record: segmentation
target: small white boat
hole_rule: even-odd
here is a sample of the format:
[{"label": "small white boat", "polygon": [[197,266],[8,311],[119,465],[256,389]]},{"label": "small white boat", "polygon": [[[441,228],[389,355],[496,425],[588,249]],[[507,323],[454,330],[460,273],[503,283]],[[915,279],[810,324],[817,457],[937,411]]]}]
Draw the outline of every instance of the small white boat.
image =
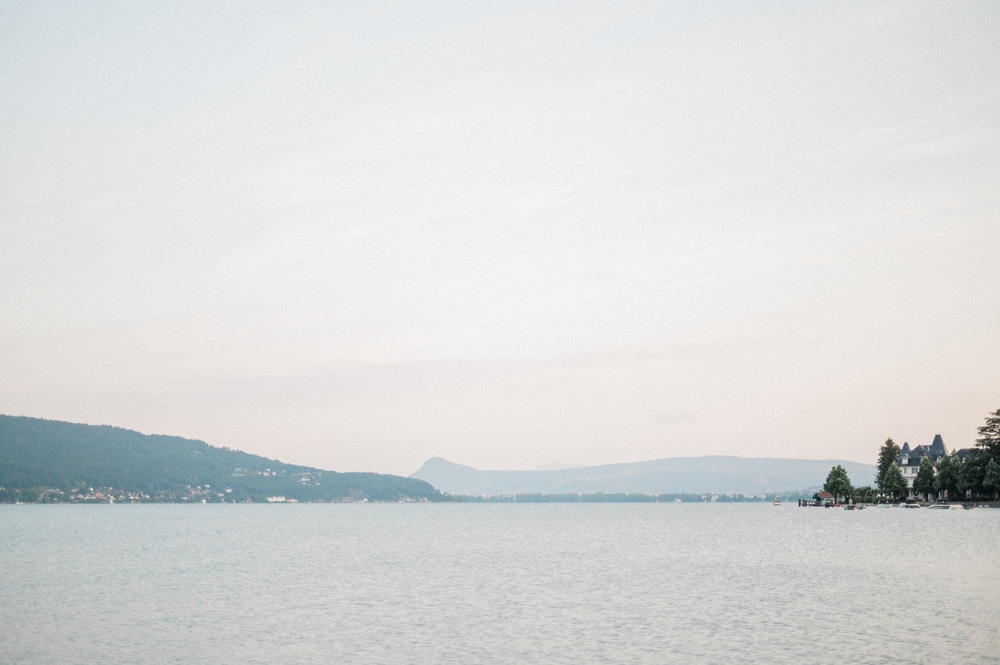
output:
[{"label": "small white boat", "polygon": [[936,503],[929,506],[928,505],[928,509],[951,510],[963,510],[963,507],[959,504],[940,503]]}]

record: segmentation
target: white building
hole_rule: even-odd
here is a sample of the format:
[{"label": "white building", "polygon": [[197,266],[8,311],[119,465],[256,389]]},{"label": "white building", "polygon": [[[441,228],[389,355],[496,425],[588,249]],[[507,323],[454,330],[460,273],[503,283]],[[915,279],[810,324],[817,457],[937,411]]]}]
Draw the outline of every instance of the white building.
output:
[{"label": "white building", "polygon": [[897,463],[908,486],[908,498],[912,499],[917,498],[913,489],[913,485],[921,463],[924,457],[929,457],[936,470],[941,459],[946,456],[947,452],[940,434],[936,434],[931,444],[918,446],[911,449],[908,443],[904,443],[899,456],[897,458]]}]

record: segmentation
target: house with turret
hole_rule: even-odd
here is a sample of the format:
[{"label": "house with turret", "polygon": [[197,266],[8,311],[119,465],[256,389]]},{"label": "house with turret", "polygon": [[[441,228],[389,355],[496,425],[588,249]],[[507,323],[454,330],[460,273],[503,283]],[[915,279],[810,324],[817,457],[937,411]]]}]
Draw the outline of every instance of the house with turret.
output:
[{"label": "house with turret", "polygon": [[936,434],[931,444],[912,447],[905,441],[897,458],[897,463],[908,486],[908,498],[912,499],[916,498],[913,486],[921,463],[924,457],[930,457],[932,463],[936,468],[941,459],[947,454],[941,435]]},{"label": "house with turret", "polygon": [[[908,486],[908,499],[918,499],[917,495],[913,488],[914,482],[917,476],[921,462],[925,457],[929,458],[936,472],[941,460],[948,455],[941,434],[936,434],[930,445],[922,445],[911,448],[908,443],[904,443],[896,460],[902,474]],[[974,449],[964,448],[953,454],[962,462]]]}]

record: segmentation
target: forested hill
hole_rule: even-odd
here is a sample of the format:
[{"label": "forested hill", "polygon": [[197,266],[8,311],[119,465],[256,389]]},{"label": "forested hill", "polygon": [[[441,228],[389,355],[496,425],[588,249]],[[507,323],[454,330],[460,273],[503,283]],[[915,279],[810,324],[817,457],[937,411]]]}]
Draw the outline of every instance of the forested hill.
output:
[{"label": "forested hill", "polygon": [[374,501],[441,500],[441,494],[425,481],[376,473],[341,473],[288,464],[239,451],[209,446],[205,442],[172,436],[150,435],[116,427],[86,425],[24,417],[0,415],[0,502],[109,500],[170,501],[264,501],[276,497],[305,501],[370,500]]}]

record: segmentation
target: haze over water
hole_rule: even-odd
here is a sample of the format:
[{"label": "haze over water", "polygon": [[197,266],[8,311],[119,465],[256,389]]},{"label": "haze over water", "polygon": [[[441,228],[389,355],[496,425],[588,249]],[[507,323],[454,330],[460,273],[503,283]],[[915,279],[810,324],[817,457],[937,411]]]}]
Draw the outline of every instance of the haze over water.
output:
[{"label": "haze over water", "polygon": [[131,663],[634,663],[913,662],[995,663],[1000,646],[995,600],[1000,578],[994,555],[1000,550],[1000,510],[944,511],[871,510],[856,512],[752,504],[536,505],[299,505],[0,506],[0,599],[0,663],[126,662]]}]

